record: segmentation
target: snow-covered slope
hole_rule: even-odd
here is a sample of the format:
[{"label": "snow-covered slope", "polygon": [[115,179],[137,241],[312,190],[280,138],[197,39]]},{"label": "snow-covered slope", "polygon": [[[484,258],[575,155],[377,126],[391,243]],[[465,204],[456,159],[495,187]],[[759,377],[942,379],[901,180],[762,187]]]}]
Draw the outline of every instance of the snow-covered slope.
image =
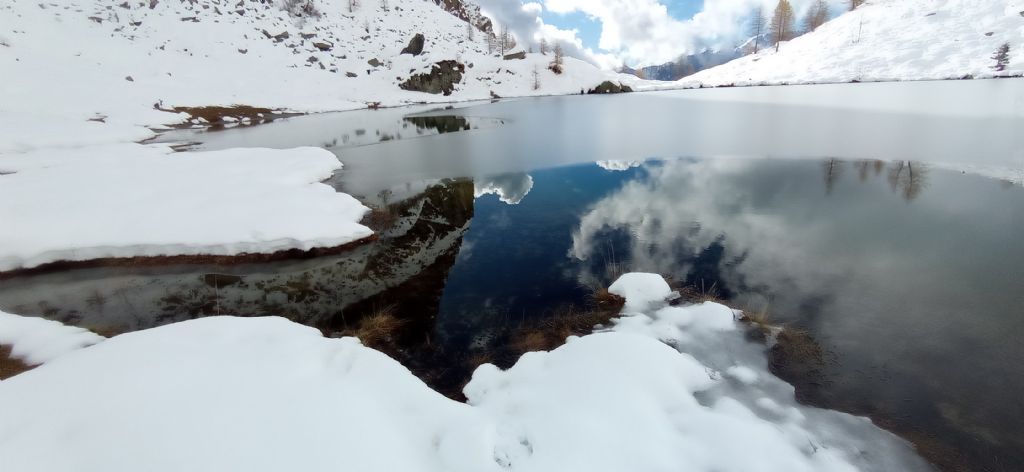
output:
[{"label": "snow-covered slope", "polygon": [[[183,117],[156,110],[153,105],[184,106],[241,104],[304,111],[340,110],[365,107],[367,102],[379,102],[386,106],[413,102],[488,99],[492,91],[500,96],[576,93],[615,76],[584,62],[566,57],[565,74],[557,75],[545,68],[553,57],[533,53],[522,60],[506,60],[488,52],[485,33],[475,28],[470,40],[467,23],[430,0],[392,0],[385,2],[365,0],[350,14],[347,0],[309,0],[318,15],[286,11],[285,0],[9,0],[0,5],[0,66],[4,70],[0,91],[0,116],[13,113],[50,119],[65,118],[78,122],[102,118],[107,124],[150,126],[180,121]],[[450,97],[401,90],[398,85],[412,75],[430,71],[433,64],[443,60],[456,60],[466,65],[466,73]],[[422,55],[400,54],[417,32],[426,37]],[[534,91],[533,68],[539,72],[541,89]]]},{"label": "snow-covered slope", "polygon": [[70,470],[93,471],[267,470],[448,472],[565,471],[620,472],[624,470],[709,472],[916,471],[929,469],[905,443],[860,417],[798,405],[792,387],[769,373],[762,345],[749,342],[733,311],[718,304],[668,306],[673,293],[660,275],[626,274],[609,289],[628,300],[621,319],[604,332],[573,339],[554,351],[527,353],[508,371],[485,363],[464,389],[468,404],[454,402],[429,389],[400,364],[352,339],[324,339],[318,331],[277,318],[206,318],[118,336],[53,360],[0,383],[0,422],[0,452],[6,472]]},{"label": "snow-covered slope", "polygon": [[[815,31],[781,44],[778,53],[772,47],[680,80],[676,85],[705,86],[939,79],[972,77],[976,78],[1024,74],[1024,0],[871,0],[854,11],[845,13],[825,24]],[[990,68],[996,62],[990,58],[1000,45],[1008,42],[1010,46],[1010,61],[1006,71],[998,72]]]}]

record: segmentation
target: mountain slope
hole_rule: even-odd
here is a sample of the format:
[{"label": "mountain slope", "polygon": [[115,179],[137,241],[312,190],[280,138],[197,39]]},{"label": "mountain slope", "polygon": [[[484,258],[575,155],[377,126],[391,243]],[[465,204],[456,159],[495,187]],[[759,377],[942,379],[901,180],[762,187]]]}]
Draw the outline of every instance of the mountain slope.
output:
[{"label": "mountain slope", "polygon": [[[771,48],[698,73],[677,82],[685,86],[704,86],[937,79],[992,77],[998,75],[1018,75],[1024,72],[1024,0],[873,0],[826,23],[815,31],[781,44],[778,52]],[[990,58],[996,49],[1005,42],[1010,43],[1010,62],[1005,72],[997,72],[990,67],[996,62]]]},{"label": "mountain slope", "polygon": [[[488,52],[485,32],[470,26],[456,14],[470,18],[477,27],[490,27],[473,4],[453,1],[392,0],[385,2],[364,0],[350,13],[348,0],[64,0],[60,1],[12,0],[0,5],[0,65],[5,73],[0,89],[0,121],[33,120],[46,124],[63,118],[80,124],[91,118],[113,125],[150,126],[181,121],[185,118],[154,109],[157,102],[163,107],[242,104],[300,111],[338,110],[365,107],[369,101],[385,105],[490,98],[492,92],[501,96],[576,93],[615,76],[584,62],[566,57],[564,74],[556,75],[546,68],[552,57],[534,53],[521,60],[506,60]],[[435,63],[451,59],[465,65],[465,73],[450,96],[400,90],[399,85],[413,75],[430,72]],[[421,55],[400,54],[418,32],[425,38]],[[539,73],[540,89],[534,89],[533,69]],[[0,143],[12,137],[0,130]],[[48,144],[23,142],[21,148]],[[123,133],[124,138],[137,139],[137,133]]]}]

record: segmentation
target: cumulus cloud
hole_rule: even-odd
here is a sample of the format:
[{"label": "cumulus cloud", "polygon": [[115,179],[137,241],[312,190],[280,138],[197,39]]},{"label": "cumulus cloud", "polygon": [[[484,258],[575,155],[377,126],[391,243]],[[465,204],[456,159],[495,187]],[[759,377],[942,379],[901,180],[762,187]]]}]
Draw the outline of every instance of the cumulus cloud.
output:
[{"label": "cumulus cloud", "polygon": [[[747,25],[757,6],[761,6],[766,16],[770,13],[778,0],[705,0],[702,10],[690,18],[673,18],[660,0],[543,0],[543,4],[518,0],[480,0],[481,8],[497,23],[507,26],[519,40],[533,44],[542,37],[561,42],[567,54],[607,67],[621,64],[640,65],[658,64],[674,60],[681,55],[696,53],[706,48],[713,50],[730,49],[741,44],[747,37]],[[574,30],[562,30],[543,22],[542,15],[545,11],[551,14],[582,13],[601,24],[601,33],[596,51],[585,47]],[[796,14],[800,17],[814,0],[790,0]],[[834,14],[843,10],[845,4],[844,0],[827,0]]]},{"label": "cumulus cloud", "polygon": [[622,65],[621,60],[614,54],[597,52],[584,46],[576,30],[564,30],[543,22],[541,17],[544,8],[540,3],[517,0],[478,0],[484,14],[493,20],[495,24],[505,27],[514,35],[518,43],[526,48],[531,47],[536,48],[542,38],[553,44],[557,43],[561,45],[566,55],[584,60],[601,67],[610,69]]}]

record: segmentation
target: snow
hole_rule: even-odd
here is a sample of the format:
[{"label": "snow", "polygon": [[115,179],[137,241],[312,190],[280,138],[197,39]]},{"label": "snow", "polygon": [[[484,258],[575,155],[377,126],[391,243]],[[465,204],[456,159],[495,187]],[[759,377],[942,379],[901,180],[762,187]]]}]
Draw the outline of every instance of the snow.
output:
[{"label": "snow", "polygon": [[[490,98],[491,91],[502,96],[570,94],[620,76],[572,58],[565,58],[565,74],[557,75],[546,68],[553,56],[529,53],[525,60],[505,60],[487,52],[485,33],[476,30],[473,41],[467,38],[466,23],[433,3],[420,0],[390,0],[386,12],[377,1],[366,1],[350,14],[347,0],[311,0],[323,14],[319,18],[291,16],[279,6],[281,2],[233,2],[214,0],[140,2],[115,0],[68,0],[57,3],[11,0],[0,6],[0,30],[7,36],[6,47],[0,45],[0,62],[4,71],[4,83],[0,90],[0,113],[30,114],[50,119],[77,122],[103,116],[108,127],[153,127],[182,121],[186,116],[156,110],[153,104],[162,103],[164,107],[242,104],[311,112],[365,108],[368,102],[380,102],[382,106]],[[466,75],[451,97],[400,90],[398,85],[411,75],[428,71],[435,62],[454,59],[467,64]],[[416,32],[427,37],[423,55],[399,54]],[[533,69],[540,74],[541,89],[533,90]],[[288,32],[288,38],[280,41],[265,37],[263,30],[274,36]],[[314,43],[330,44],[330,50],[320,50]],[[375,58],[383,64],[375,68],[367,62]]]},{"label": "snow", "polygon": [[[823,83],[833,82],[976,78],[1023,74],[1024,67],[1024,0],[871,0],[852,12],[846,12],[823,25],[815,31],[781,44],[778,52],[772,47],[766,47],[759,52],[692,75],[670,85],[640,85],[640,89],[706,86]],[[1010,62],[1005,72],[997,72],[990,67],[995,64],[991,57],[998,47],[1007,41],[1010,45]]]},{"label": "snow", "polygon": [[601,160],[594,163],[604,169],[610,171],[624,171],[642,165],[642,161],[630,160]]},{"label": "snow", "polygon": [[[365,209],[352,198],[317,183],[342,166],[328,152],[308,149],[270,151],[249,149],[171,155],[167,144],[138,145],[166,126],[188,121],[189,114],[164,111],[183,106],[250,106],[296,112],[319,112],[416,103],[482,100],[490,97],[576,93],[620,76],[568,57],[561,75],[549,71],[550,55],[528,54],[524,60],[507,60],[488,52],[483,31],[468,40],[466,23],[433,2],[402,0],[364,2],[352,13],[345,0],[311,0],[322,14],[318,17],[289,15],[282,2],[69,0],[60,2],[13,0],[0,3],[0,67],[4,71],[0,91],[0,219],[0,271],[37,266],[48,262],[109,257],[190,255],[228,255],[341,245],[370,235],[369,230],[357,224]],[[466,73],[451,96],[404,91],[397,86],[413,75],[429,71],[436,62],[455,59],[467,65]],[[427,37],[423,55],[399,54],[416,32]],[[349,146],[380,141],[384,136],[355,136]],[[541,87],[533,88],[533,71],[538,71]],[[469,4],[470,18],[479,15]],[[408,124],[399,118],[391,126]]]},{"label": "snow", "polygon": [[113,257],[190,255],[225,255],[338,246],[371,236],[372,231],[358,223],[368,209],[353,198],[321,183],[342,165],[332,153],[318,148],[298,148],[285,151],[237,148],[223,151],[174,153],[165,145],[111,144],[76,148],[54,148],[0,156],[3,183],[0,188],[0,219],[5,224],[0,234],[0,271],[31,267],[62,260],[76,261]]},{"label": "snow", "polygon": [[643,312],[625,313],[609,330],[574,339],[554,351],[527,353],[508,371],[485,363],[465,388],[466,405],[450,400],[431,390],[398,363],[352,339],[326,339],[316,330],[276,318],[204,318],[122,335],[60,357],[0,383],[0,404],[18,406],[0,409],[0,453],[7,471],[55,470],[106,471],[133,470],[282,470],[524,471],[591,470],[791,471],[928,470],[906,444],[859,417],[797,405],[792,388],[766,371],[763,347],[747,341],[731,310],[721,305],[668,306],[664,298],[673,296],[662,278],[652,274],[627,274],[611,290],[628,296],[628,305]]},{"label": "snow", "polygon": [[33,317],[26,317],[0,312],[0,345],[11,346],[11,355],[31,365],[36,365],[51,361],[65,354],[99,342],[106,339],[85,329],[64,325],[59,322]]}]

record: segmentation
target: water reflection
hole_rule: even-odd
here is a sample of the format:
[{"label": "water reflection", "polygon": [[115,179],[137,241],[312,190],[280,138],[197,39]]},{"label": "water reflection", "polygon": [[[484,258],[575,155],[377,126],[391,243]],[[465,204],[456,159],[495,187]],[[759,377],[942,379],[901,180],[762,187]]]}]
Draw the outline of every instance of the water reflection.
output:
[{"label": "water reflection", "polygon": [[[143,329],[198,317],[216,315],[276,315],[328,330],[341,330],[373,309],[397,303],[402,316],[426,322],[417,328],[421,333],[431,329],[443,282],[459,250],[473,214],[473,183],[468,181],[444,181],[431,186],[414,196],[388,204],[388,226],[381,229],[381,240],[340,255],[309,260],[227,267],[183,266],[145,269],[121,268],[85,269],[6,280],[0,286],[0,304],[6,311],[42,315],[52,319],[105,332],[122,332]],[[425,287],[432,287],[422,296],[415,295]],[[423,298],[434,300],[425,304]]]},{"label": "water reflection", "polygon": [[[1013,373],[1024,359],[1024,348],[1016,340],[1024,331],[1024,295],[1021,291],[1024,262],[1024,192],[980,179],[932,170],[918,162],[826,161],[816,166],[790,162],[671,161],[647,164],[643,176],[628,182],[589,208],[573,233],[571,255],[582,262],[581,283],[599,283],[625,268],[670,274],[690,285],[715,286],[721,294],[755,310],[768,307],[776,322],[793,324],[810,331],[831,353],[819,379],[795,379],[805,400],[881,418],[886,424],[936,450],[959,451],[943,459],[945,467],[955,469],[1022,463],[1024,410],[1012,397],[1024,392],[1024,379]],[[618,265],[608,265],[611,247]]]},{"label": "water reflection", "polygon": [[519,204],[527,195],[533,187],[534,183],[532,177],[525,173],[508,173],[477,180],[475,186],[475,196],[478,198],[484,195],[494,194],[498,196],[499,200],[506,204],[513,205]]},{"label": "water reflection", "polygon": [[935,452],[928,456],[951,470],[1024,464],[1024,409],[1019,402],[1024,380],[1016,373],[1024,360],[1024,293],[1019,289],[1024,278],[1024,189],[911,161],[707,160],[683,159],[601,166],[589,164],[465,179],[424,180],[379,191],[371,198],[379,241],[339,256],[236,267],[191,267],[86,269],[0,280],[0,309],[33,314],[106,331],[133,330],[196,317],[223,314],[279,314],[333,333],[354,326],[362,317],[386,307],[406,322],[399,359],[436,387],[455,393],[469,371],[465,358],[485,358],[501,348],[509,330],[530,319],[548,316],[567,305],[585,306],[591,288],[607,286],[619,273],[636,270],[666,274],[677,283],[714,291],[740,305],[768,311],[773,321],[803,328],[822,344],[822,361],[795,381],[803,400],[868,415]]}]

